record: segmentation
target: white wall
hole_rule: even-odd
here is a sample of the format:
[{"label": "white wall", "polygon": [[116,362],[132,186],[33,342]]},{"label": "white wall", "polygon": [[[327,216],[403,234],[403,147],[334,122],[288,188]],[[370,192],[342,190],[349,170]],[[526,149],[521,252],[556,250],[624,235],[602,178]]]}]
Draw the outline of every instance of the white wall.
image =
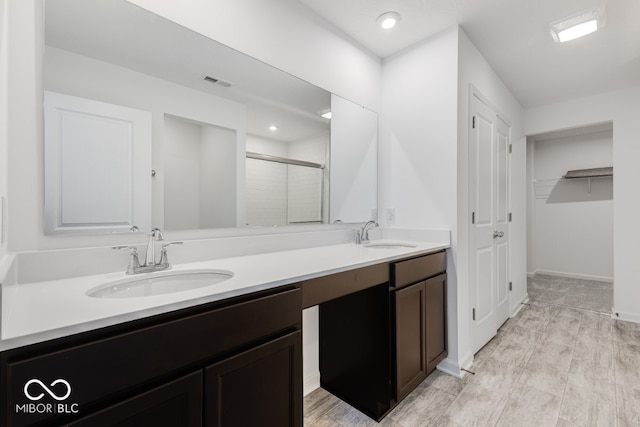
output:
[{"label": "white wall", "polygon": [[[235,158],[238,154],[236,147],[237,136],[233,130],[202,124],[201,157],[201,207],[201,217],[200,228],[235,227],[244,224],[236,222],[245,217],[246,212],[236,212],[237,207],[238,187],[235,183],[237,179],[237,172],[238,162]],[[243,159],[239,160],[244,164]]]},{"label": "white wall", "polygon": [[[452,244],[448,261],[448,307],[449,356],[443,367],[453,372],[471,364],[472,358],[468,325],[470,321],[468,264],[468,217],[470,219],[468,193],[468,134],[470,85],[492,102],[492,106],[511,122],[511,140],[516,143],[522,135],[522,108],[466,35],[456,26],[437,35],[408,50],[387,59],[383,62],[383,80],[381,128],[380,218],[385,223],[385,208],[396,208],[396,225],[402,227],[423,227],[451,229]],[[517,309],[520,301],[526,297],[525,222],[525,196],[520,194],[525,189],[524,160],[525,143],[515,144],[512,158],[512,211],[518,220],[512,227],[512,276],[514,280],[514,291],[512,295],[512,311]]]},{"label": "white wall", "polygon": [[[7,194],[7,174],[8,164],[7,159],[8,141],[7,126],[8,104],[8,96],[1,96],[0,99],[0,261],[6,253],[7,246],[6,241],[5,206]],[[6,11],[7,5],[6,0],[0,0],[0,93],[7,94],[7,76],[8,70],[7,57],[8,39],[7,41],[8,32],[7,28],[9,24]]]},{"label": "white wall", "polygon": [[591,180],[591,187],[586,179],[570,180],[557,180],[569,170],[611,166],[613,162],[613,133],[609,131],[534,142],[534,197],[533,238],[528,245],[528,250],[535,252],[535,264],[527,269],[531,272],[548,273],[599,280],[613,280],[613,180],[609,178]]},{"label": "white wall", "polygon": [[236,221],[236,136],[234,131],[165,115],[164,120],[164,209],[164,225],[161,229],[172,230],[187,230],[222,227],[236,227]]},{"label": "white wall", "polygon": [[200,178],[201,126],[170,116],[164,116],[164,154],[167,159],[164,164],[164,226],[160,229],[174,230],[199,228],[200,220]]},{"label": "white wall", "polygon": [[288,144],[288,152],[287,157],[294,159],[312,162],[320,164],[328,164],[328,150],[330,139],[330,131],[322,134],[300,140],[294,141]]},{"label": "white wall", "polygon": [[640,169],[637,165],[637,161],[640,157],[640,147],[638,143],[640,108],[640,86],[623,90],[599,94],[527,110],[525,116],[525,134],[532,135],[563,129],[581,127],[586,125],[613,121],[613,163],[615,174],[613,183],[614,197],[614,224],[613,228],[614,250],[614,315],[621,319],[640,322],[640,287],[637,282],[640,275],[640,239],[640,223],[637,219],[640,215],[640,200],[638,196],[637,184],[640,180]]},{"label": "white wall", "polygon": [[181,0],[128,0],[131,2],[237,50],[276,67],[322,88],[379,112],[381,72],[379,58],[359,48],[331,25],[297,1],[274,1],[254,0],[230,1],[190,0],[187,5]]},{"label": "white wall", "polygon": [[[455,234],[457,226],[457,108],[458,28],[454,27],[431,38],[408,50],[384,60],[383,65],[382,101],[383,106],[380,118],[380,169],[379,178],[380,212],[379,217],[382,225],[387,225],[385,212],[386,208],[395,208],[396,216],[395,226],[410,228],[435,228],[450,229]],[[452,249],[448,254],[448,343],[449,357],[456,365],[459,357],[459,330],[456,302],[458,291],[456,255],[458,247],[455,236],[452,240]]]},{"label": "white wall", "polygon": [[460,341],[460,362],[463,366],[469,363],[472,356],[469,345],[470,341],[468,326],[470,322],[469,289],[469,225],[471,214],[469,207],[468,144],[471,119],[470,108],[471,91],[474,90],[488,100],[492,109],[510,124],[510,138],[513,148],[510,158],[510,211],[513,215],[513,220],[510,225],[510,251],[509,255],[510,273],[513,289],[510,294],[510,307],[512,315],[521,307],[520,303],[527,298],[526,267],[526,143],[523,137],[523,109],[510,91],[464,32],[459,28],[457,130],[458,134],[457,145],[457,224],[452,235],[452,241],[457,242],[458,249],[457,256],[458,291],[457,300]]},{"label": "white wall", "polygon": [[378,175],[378,117],[376,113],[333,94],[331,98],[332,117],[330,143],[331,161],[329,173],[330,186],[329,203],[331,207],[329,222],[340,220],[346,223],[353,222],[361,222],[373,219],[372,213],[378,206],[378,193],[376,183],[380,182]]},{"label": "white wall", "polygon": [[532,249],[534,240],[535,230],[534,224],[535,220],[534,211],[535,211],[534,204],[535,199],[534,192],[535,192],[534,185],[534,145],[535,143],[533,137],[526,137],[526,166],[527,198],[526,208],[527,222],[526,240],[527,242],[527,275],[529,276],[534,274],[535,270],[535,251]]}]

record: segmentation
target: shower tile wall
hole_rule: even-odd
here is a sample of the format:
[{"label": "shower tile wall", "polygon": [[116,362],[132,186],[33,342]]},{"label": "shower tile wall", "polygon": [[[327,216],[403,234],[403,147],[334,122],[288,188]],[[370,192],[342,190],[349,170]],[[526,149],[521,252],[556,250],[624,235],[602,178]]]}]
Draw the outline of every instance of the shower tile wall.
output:
[{"label": "shower tile wall", "polygon": [[[322,222],[322,209],[323,173],[321,169],[288,165],[253,159],[246,159],[246,190],[247,224],[253,226],[268,226],[298,223]],[[325,165],[328,140],[328,133],[307,140],[288,143],[251,136],[247,136],[247,151],[307,161]]]},{"label": "shower tile wall", "polygon": [[246,188],[247,224],[254,226],[262,226],[283,225],[287,224],[287,165],[283,164],[253,159],[247,159],[246,168]]}]

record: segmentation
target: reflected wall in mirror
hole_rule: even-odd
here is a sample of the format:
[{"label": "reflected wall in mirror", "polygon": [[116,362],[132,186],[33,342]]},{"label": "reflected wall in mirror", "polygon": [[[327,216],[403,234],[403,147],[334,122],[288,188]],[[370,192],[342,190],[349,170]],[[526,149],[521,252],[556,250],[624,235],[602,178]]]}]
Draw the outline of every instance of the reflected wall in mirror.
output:
[{"label": "reflected wall in mirror", "polygon": [[164,229],[169,230],[201,229],[227,227],[235,227],[237,219],[236,203],[237,183],[236,141],[237,137],[235,130],[198,122],[175,116],[164,115]]},{"label": "reflected wall in mirror", "polygon": [[332,158],[331,185],[331,222],[338,220],[345,222],[353,222],[366,221],[370,219],[377,221],[377,135],[378,123],[377,114],[353,103],[334,95],[332,99],[332,107],[331,152]]},{"label": "reflected wall in mirror", "polygon": [[[376,194],[376,159],[363,152],[363,144],[354,143],[354,136],[377,134],[377,123],[338,115],[349,114],[348,108],[337,108],[333,120],[348,125],[336,130],[322,114],[330,111],[338,98],[323,90],[122,0],[45,0],[45,37],[44,90],[147,112],[151,115],[151,204],[150,217],[141,228],[154,227],[171,230],[200,229],[330,222],[330,218],[347,222],[369,219],[372,201],[367,198],[357,215],[355,205],[364,203],[353,195]],[[137,223],[131,218],[129,223],[113,227],[74,229],[71,233],[120,232]],[[341,104],[353,106],[352,112],[375,114],[342,99]],[[348,126],[360,126],[366,122],[373,128],[363,133]],[[370,168],[351,163],[354,158],[371,161]],[[366,171],[372,176],[355,178],[348,171]],[[346,189],[343,196],[329,199],[332,190]],[[246,159],[247,152],[261,155]],[[355,190],[355,183],[369,187]],[[102,197],[108,197],[109,190],[103,189]]]}]

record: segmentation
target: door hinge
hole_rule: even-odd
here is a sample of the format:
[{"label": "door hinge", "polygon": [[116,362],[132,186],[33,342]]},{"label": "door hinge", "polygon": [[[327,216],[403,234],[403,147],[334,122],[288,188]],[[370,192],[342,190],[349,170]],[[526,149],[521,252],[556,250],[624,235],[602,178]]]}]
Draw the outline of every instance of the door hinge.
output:
[{"label": "door hinge", "polygon": [[509,147],[509,153],[512,153],[512,145],[510,142]]},{"label": "door hinge", "polygon": [[476,311],[474,307],[472,310],[472,320],[476,321],[475,320],[476,318],[475,313]]},{"label": "door hinge", "polygon": [[508,221],[511,222],[512,222],[512,213],[509,213],[508,216]]},{"label": "door hinge", "polygon": [[509,291],[512,291],[512,282],[509,282]]},{"label": "door hinge", "polygon": [[472,212],[472,224],[475,224],[475,212]]},{"label": "door hinge", "polygon": [[475,129],[475,126],[476,118],[474,115],[472,118],[472,128]]}]

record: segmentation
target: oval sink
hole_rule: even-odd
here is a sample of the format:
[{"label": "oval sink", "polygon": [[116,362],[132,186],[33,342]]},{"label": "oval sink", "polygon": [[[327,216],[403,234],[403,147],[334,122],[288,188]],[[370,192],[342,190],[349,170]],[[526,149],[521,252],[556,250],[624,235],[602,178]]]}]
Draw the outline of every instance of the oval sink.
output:
[{"label": "oval sink", "polygon": [[364,247],[371,248],[380,248],[384,249],[401,248],[414,248],[417,246],[415,245],[404,243],[389,243],[381,242],[379,243],[371,243],[363,245]]},{"label": "oval sink", "polygon": [[101,285],[93,288],[87,291],[86,295],[90,297],[99,298],[127,298],[153,296],[186,291],[213,285],[220,283],[233,277],[233,272],[222,270],[187,270],[185,271],[170,271],[159,273],[149,273],[137,275],[132,277]]}]

